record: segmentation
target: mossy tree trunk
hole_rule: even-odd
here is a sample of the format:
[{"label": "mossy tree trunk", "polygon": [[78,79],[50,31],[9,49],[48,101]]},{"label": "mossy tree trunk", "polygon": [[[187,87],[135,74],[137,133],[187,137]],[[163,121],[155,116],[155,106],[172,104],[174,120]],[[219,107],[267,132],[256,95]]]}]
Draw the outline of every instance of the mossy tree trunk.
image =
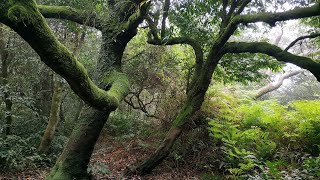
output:
[{"label": "mossy tree trunk", "polygon": [[[86,111],[83,116],[74,129],[61,155],[47,178],[57,180],[90,179],[87,170],[88,164],[95,144],[104,125],[110,113],[115,110],[129,91],[129,85],[128,78],[121,71],[121,61],[126,44],[136,35],[138,25],[142,22],[150,3],[135,1],[119,1],[122,3],[115,3],[121,7],[108,6],[115,9],[109,11],[115,14],[110,15],[111,19],[102,19],[95,15],[83,13],[80,11],[66,7],[37,6],[34,0],[13,0],[11,1],[6,1],[0,4],[0,21],[9,26],[28,42],[33,49],[38,53],[42,61],[67,81],[73,91],[90,106]],[[97,84],[93,82],[83,65],[59,42],[50,29],[43,17],[58,18],[65,19],[88,25],[98,29],[102,32],[103,43],[101,50],[101,56],[98,63],[97,72],[95,80]]]},{"label": "mossy tree trunk", "polygon": [[54,78],[54,85],[52,98],[51,103],[51,108],[47,126],[43,136],[40,144],[38,150],[43,153],[47,153],[48,152],[52,142],[57,124],[58,124],[60,111],[60,107],[62,99],[63,87],[61,80],[60,81],[56,75]]},{"label": "mossy tree trunk", "polygon": [[[193,75],[192,80],[188,88],[187,94],[188,94],[186,103],[184,107],[177,116],[165,138],[155,153],[150,156],[143,162],[135,168],[131,169],[126,173],[132,173],[144,175],[149,173],[169,155],[174,143],[181,133],[184,127],[189,121],[195,112],[200,109],[203,102],[205,94],[208,88],[214,71],[217,65],[224,54],[231,53],[240,53],[252,51],[254,53],[261,52],[277,58],[279,61],[292,62],[295,64],[299,64],[308,69],[317,77],[318,77],[320,71],[319,68],[320,62],[315,67],[315,62],[307,59],[294,56],[292,56],[288,53],[281,54],[277,48],[268,49],[272,46],[264,47],[258,46],[253,43],[231,44],[233,43],[226,43],[236,30],[238,25],[242,23],[243,24],[259,22],[265,22],[273,26],[278,21],[283,21],[291,19],[295,19],[305,17],[315,16],[320,14],[320,4],[317,4],[311,7],[305,8],[299,8],[285,12],[277,13],[265,13],[253,15],[240,15],[247,4],[251,2],[250,0],[246,0],[242,1],[233,1],[237,4],[232,4],[228,10],[227,6],[229,6],[228,1],[224,1],[222,13],[222,21],[219,34],[212,44],[204,62],[203,49],[200,42],[189,37],[176,37],[164,40],[159,34],[156,24],[151,19],[147,19],[149,24],[150,34],[148,42],[155,45],[164,45],[185,44],[189,45],[193,48],[196,58],[195,71]],[[164,13],[168,10],[164,9]],[[313,66],[309,66],[310,62]]]}]

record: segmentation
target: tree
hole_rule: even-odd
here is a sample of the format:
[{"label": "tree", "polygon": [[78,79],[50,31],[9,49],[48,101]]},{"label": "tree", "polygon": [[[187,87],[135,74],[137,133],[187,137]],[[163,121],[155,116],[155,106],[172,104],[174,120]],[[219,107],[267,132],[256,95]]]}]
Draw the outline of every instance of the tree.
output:
[{"label": "tree", "polygon": [[[43,62],[67,81],[74,92],[86,102],[90,107],[86,112],[82,121],[78,122],[66,146],[47,179],[88,179],[87,168],[95,143],[97,140],[100,132],[110,113],[115,110],[128,91],[128,82],[127,78],[121,71],[121,61],[126,45],[136,33],[137,26],[142,22],[149,3],[144,1],[107,1],[109,18],[103,18],[94,13],[81,11],[68,7],[38,6],[34,0],[21,1],[16,0],[14,1],[1,1],[0,10],[0,21],[14,30],[37,52]],[[98,29],[102,32],[103,44],[101,50],[101,57],[98,63],[97,72],[95,79],[98,85],[92,81],[83,65],[77,61],[67,48],[59,42],[50,29],[43,17],[69,20]],[[105,6],[105,2],[101,2],[100,6]]]},{"label": "tree", "polygon": [[301,70],[294,70],[296,71],[287,72],[279,77],[279,78],[276,82],[272,82],[263,87],[259,89],[257,93],[254,97],[256,99],[264,95],[277,89],[282,85],[284,80],[296,75],[300,74],[303,71]]},{"label": "tree", "polygon": [[5,39],[5,33],[1,24],[0,25],[0,49],[1,69],[1,73],[0,80],[1,84],[4,88],[4,95],[3,100],[5,103],[5,113],[6,127],[5,134],[7,135],[11,135],[12,131],[12,126],[11,128],[12,122],[12,104],[13,106],[12,98],[10,95],[10,91],[8,87],[9,69],[10,59],[11,57],[7,47],[7,43]]},{"label": "tree", "polygon": [[[163,35],[166,30],[166,22],[168,7],[166,4],[171,0],[166,0],[163,6],[162,25],[160,31],[158,28],[159,13],[153,13],[155,17],[149,16],[147,20],[149,24],[150,34],[148,42],[155,45],[164,45],[185,44],[189,45],[193,48],[196,57],[193,76],[188,93],[186,103],[177,116],[165,138],[154,154],[149,157],[141,164],[132,170],[131,172],[142,174],[150,173],[153,169],[167,157],[171,150],[174,143],[196,111],[200,109],[206,92],[210,83],[212,75],[222,57],[228,54],[255,53],[260,53],[268,55],[282,62],[289,62],[308,70],[320,81],[320,63],[317,62],[307,57],[298,56],[283,50],[277,46],[266,42],[228,42],[231,36],[238,32],[239,26],[259,22],[265,22],[271,26],[275,26],[277,22],[303,18],[320,15],[320,5],[318,3],[309,7],[301,7],[281,12],[269,13],[264,11],[263,3],[258,4],[260,1],[251,2],[251,0],[232,1],[224,0],[218,3],[215,1],[181,1],[183,2],[174,1],[171,3],[176,5],[172,10],[174,14],[169,21],[176,23],[170,29],[178,28],[179,33],[167,35]],[[250,13],[250,7],[256,7],[258,12]],[[220,25],[215,27],[209,26],[210,23]],[[182,36],[176,38],[177,34]],[[195,30],[196,34],[192,34]]]},{"label": "tree", "polygon": [[63,85],[60,79],[56,76],[54,78],[54,85],[52,99],[51,104],[51,108],[47,127],[41,141],[39,148],[38,148],[40,152],[47,153],[49,149],[54,136],[54,133],[59,120],[60,109],[61,101],[62,101]]},{"label": "tree", "polygon": [[[161,29],[159,33],[158,24],[160,10],[146,15],[150,2],[137,0],[128,1],[114,0],[94,2],[85,0],[78,3],[88,2],[95,7],[100,15],[89,11],[81,11],[74,8],[38,5],[32,0],[13,0],[9,1],[1,0],[0,5],[0,21],[11,28],[27,41],[38,54],[43,62],[64,78],[69,84],[73,91],[91,107],[86,110],[82,119],[75,128],[65,148],[47,179],[89,179],[86,171],[89,160],[100,132],[110,113],[116,109],[123,98],[127,95],[129,88],[128,78],[121,71],[121,62],[124,50],[128,42],[135,36],[138,25],[146,18],[149,25],[150,31],[148,42],[155,45],[164,45],[185,44],[189,45],[194,49],[195,57],[195,63],[191,81],[188,86],[187,99],[185,104],[175,119],[165,139],[153,156],[136,169],[137,173],[144,174],[150,172],[169,154],[174,143],[195,112],[200,109],[206,92],[210,83],[213,72],[222,58],[227,54],[254,53],[262,53],[273,57],[280,61],[293,63],[310,71],[320,80],[319,68],[320,64],[307,57],[301,57],[285,51],[274,45],[264,42],[227,42],[237,31],[239,26],[259,22],[265,22],[272,26],[277,22],[320,15],[319,4],[276,13],[265,13],[263,8],[255,8],[261,6],[260,1],[252,2],[248,0],[224,0],[220,2],[199,0],[193,1],[174,1],[174,15],[170,16],[170,0],[165,0],[162,11]],[[102,34],[103,43],[95,77],[93,81],[82,64],[78,62],[74,56],[55,37],[43,17],[70,20],[100,30]],[[168,33],[166,26],[168,17],[174,24]],[[210,26],[210,24],[219,24],[219,26]],[[193,23],[198,19],[201,23]],[[257,11],[251,14],[250,10]],[[178,12],[183,13],[180,17]]]}]

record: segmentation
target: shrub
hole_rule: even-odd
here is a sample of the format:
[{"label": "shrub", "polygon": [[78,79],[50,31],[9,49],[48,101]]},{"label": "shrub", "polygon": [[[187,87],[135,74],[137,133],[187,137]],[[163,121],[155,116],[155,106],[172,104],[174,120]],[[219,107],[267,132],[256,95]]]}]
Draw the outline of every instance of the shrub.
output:
[{"label": "shrub", "polygon": [[25,139],[22,138],[18,136],[12,135],[4,137],[0,137],[0,168],[6,170],[21,170],[28,167],[34,167],[41,164],[50,162],[50,160],[45,156],[37,154],[37,149],[33,147],[32,146],[30,142],[31,142],[31,138]]}]

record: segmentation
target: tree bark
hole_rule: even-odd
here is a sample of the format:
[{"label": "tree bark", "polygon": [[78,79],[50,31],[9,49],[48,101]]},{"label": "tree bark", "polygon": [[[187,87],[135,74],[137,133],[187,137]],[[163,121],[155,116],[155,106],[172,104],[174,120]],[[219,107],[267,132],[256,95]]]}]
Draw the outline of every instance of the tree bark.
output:
[{"label": "tree bark", "polygon": [[[235,32],[239,24],[245,24],[259,22],[265,22],[274,27],[276,21],[283,21],[291,19],[296,19],[306,17],[315,16],[320,14],[320,5],[318,4],[311,7],[303,8],[298,8],[284,12],[276,13],[263,13],[252,15],[240,15],[244,8],[250,1],[245,1],[245,4],[239,6],[235,14],[234,13],[236,8],[231,5],[230,10],[232,19],[226,21],[226,24],[221,24],[221,27],[218,38],[216,39],[211,47],[204,63],[202,63],[203,58],[198,52],[203,52],[200,45],[200,51],[199,50],[197,43],[189,43],[195,40],[188,38],[172,38],[166,41],[162,40],[158,37],[156,27],[152,22],[152,20],[148,20],[149,25],[154,39],[147,41],[150,43],[159,45],[186,44],[191,45],[194,49],[196,57],[196,65],[195,72],[192,79],[190,92],[188,94],[187,102],[184,109],[180,112],[178,116],[174,121],[170,131],[161,145],[156,152],[140,165],[129,172],[129,173],[146,174],[151,172],[156,166],[162,162],[164,158],[168,155],[173,144],[181,133],[174,133],[176,128],[183,129],[183,126],[188,122],[190,118],[201,106],[204,100],[204,96],[209,86],[212,75],[216,67],[224,52],[223,49],[229,39]],[[239,50],[235,46],[234,51]],[[187,107],[191,108],[190,113]],[[288,60],[288,56],[286,56],[285,60]],[[242,45],[238,48],[241,49]],[[185,115],[186,111],[188,115]]]},{"label": "tree bark", "polygon": [[78,179],[76,180],[88,179],[90,178],[87,171],[88,164],[96,142],[103,127],[111,111],[101,111],[91,108],[89,108],[80,122],[78,122],[69,139],[66,146],[63,151],[49,175],[46,179],[53,180],[67,180]]},{"label": "tree bark", "polygon": [[38,150],[43,153],[47,153],[48,152],[52,142],[57,124],[58,124],[60,111],[60,106],[62,98],[63,86],[62,82],[61,82],[55,76],[54,81],[54,90],[51,103],[51,108],[49,117],[48,124],[45,131],[43,136],[39,147]]},{"label": "tree bark", "polygon": [[[141,2],[126,1],[121,4],[121,9],[111,10],[115,18],[107,18],[101,27],[103,42],[101,50],[101,57],[98,63],[98,70],[96,78],[97,86],[92,80],[84,67],[70,52],[67,48],[60,43],[54,35],[40,12],[36,3],[32,0],[25,0],[22,2],[13,0],[11,1],[5,1],[0,4],[0,21],[7,25],[17,32],[38,54],[43,62],[66,80],[74,92],[90,106],[84,118],[75,127],[61,155],[47,178],[57,180],[88,179],[87,168],[94,146],[105,123],[110,113],[115,110],[129,91],[129,85],[128,78],[121,71],[121,60],[127,43],[136,35],[138,26],[143,20],[150,3]],[[60,17],[58,14],[70,9],[59,8],[54,17]],[[55,9],[49,9],[54,11],[50,11],[50,17],[54,13]],[[66,15],[66,19],[75,17]],[[47,11],[49,7],[45,7]],[[73,10],[72,13],[77,13]]]},{"label": "tree bark", "polygon": [[303,71],[301,70],[298,70],[290,72],[284,74],[279,77],[278,81],[270,83],[267,85],[259,89],[257,94],[253,97],[256,99],[262,96],[279,88],[280,88],[283,83],[284,80],[296,75],[300,74]]}]

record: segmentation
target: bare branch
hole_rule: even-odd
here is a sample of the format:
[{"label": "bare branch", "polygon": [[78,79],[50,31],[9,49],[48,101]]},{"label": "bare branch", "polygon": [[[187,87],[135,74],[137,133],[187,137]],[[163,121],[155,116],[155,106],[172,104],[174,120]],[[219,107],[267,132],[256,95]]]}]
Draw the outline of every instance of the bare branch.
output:
[{"label": "bare branch", "polygon": [[301,70],[297,70],[295,71],[289,72],[284,74],[281,76],[280,77],[276,82],[270,83],[267,85],[259,89],[257,94],[256,94],[254,98],[256,99],[266,94],[279,88],[280,88],[283,83],[284,80],[299,74],[304,71]]},{"label": "bare branch", "polygon": [[315,38],[320,36],[320,33],[315,33],[308,35],[299,37],[292,42],[286,47],[284,51],[287,51],[292,47],[299,41],[305,39],[310,39]]},{"label": "bare branch", "polygon": [[244,0],[238,9],[236,13],[236,15],[240,15],[243,11],[246,6],[252,1],[250,0]]},{"label": "bare branch", "polygon": [[[161,118],[153,114],[152,113],[151,115],[149,111],[148,113],[147,106],[154,102],[154,99],[155,97],[152,98],[150,102],[146,103],[143,103],[143,102],[140,98],[139,94],[133,93],[132,92],[131,98],[130,96],[129,101],[126,97],[124,100],[126,103],[134,109],[140,110],[145,113],[146,116],[148,117],[152,117],[157,119],[161,119]],[[138,106],[135,106],[135,103],[133,101],[133,97],[137,98]]]}]

